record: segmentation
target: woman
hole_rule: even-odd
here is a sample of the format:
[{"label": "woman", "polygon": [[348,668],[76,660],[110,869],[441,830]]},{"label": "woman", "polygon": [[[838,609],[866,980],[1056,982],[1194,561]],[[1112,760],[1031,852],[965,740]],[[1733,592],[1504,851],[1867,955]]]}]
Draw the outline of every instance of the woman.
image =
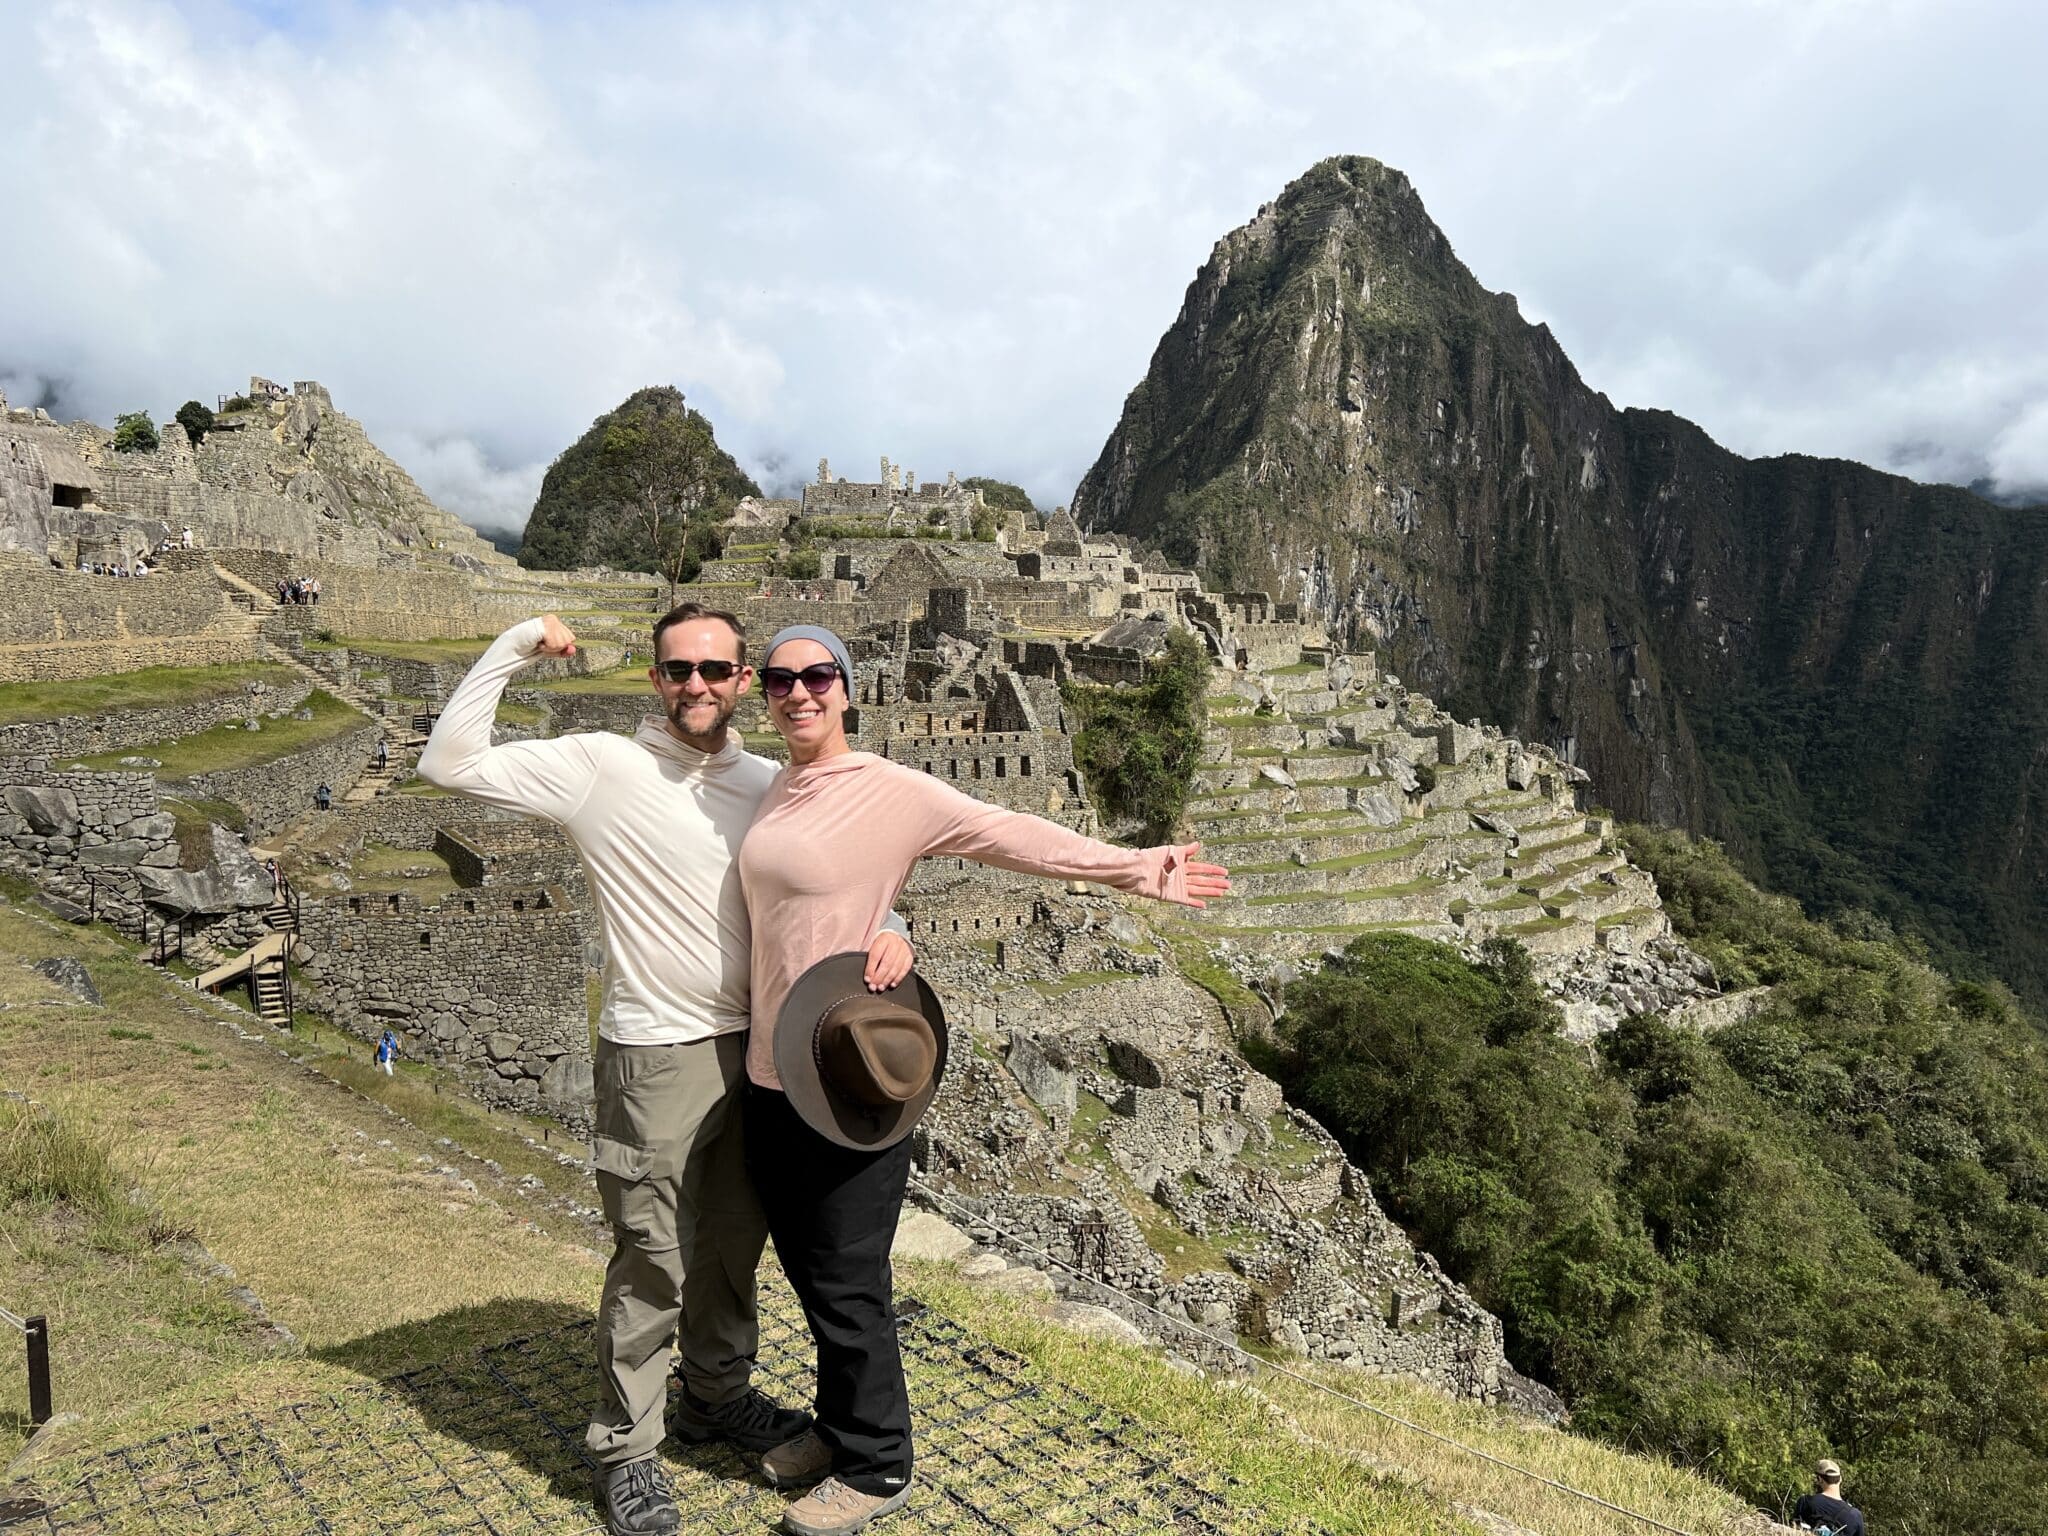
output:
[{"label": "woman", "polygon": [[867,985],[881,991],[903,980],[911,968],[911,950],[895,934],[877,934],[920,856],[945,855],[1052,878],[1084,879],[1195,908],[1229,891],[1224,869],[1192,860],[1200,844],[1125,850],[1069,831],[1049,821],[982,803],[924,773],[850,747],[844,727],[854,672],[844,643],[828,629],[799,624],[771,639],[760,674],[771,721],[787,743],[790,756],[756,813],[738,859],[753,931],[749,1094],[745,1119],[748,1162],[782,1264],[804,1307],[818,1350],[817,1429],[763,1457],[763,1472],[780,1487],[831,1475],[785,1513],[785,1529],[808,1536],[849,1531],[904,1505],[912,1469],[909,1411],[892,1310],[889,1255],[909,1171],[910,1141],[872,1152],[840,1146],[815,1131],[790,1107],[775,1074],[772,1036],[793,982],[819,960],[844,951],[868,951]]}]

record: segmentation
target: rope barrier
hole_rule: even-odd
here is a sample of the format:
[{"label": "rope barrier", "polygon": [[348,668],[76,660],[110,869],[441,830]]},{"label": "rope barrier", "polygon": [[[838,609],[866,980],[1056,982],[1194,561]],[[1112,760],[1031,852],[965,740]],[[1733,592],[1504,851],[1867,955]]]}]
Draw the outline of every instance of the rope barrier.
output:
[{"label": "rope barrier", "polygon": [[1571,1496],[1675,1536],[1692,1536],[1681,1528],[1573,1486],[1419,1424],[1291,1368],[1267,1360],[1243,1348],[1234,1338],[1221,1336],[1191,1322],[1171,1316],[1160,1309],[1090,1275],[1001,1228],[987,1217],[962,1205],[951,1196],[912,1177],[911,1184],[922,1196],[947,1206],[972,1223],[993,1229],[1003,1240],[1021,1252],[1040,1258],[1091,1286],[1110,1292],[1134,1307],[1155,1316],[1175,1329],[1195,1334],[1249,1364],[1283,1376],[1427,1438]]},{"label": "rope barrier", "polygon": [[24,1333],[28,1332],[28,1320],[24,1317],[0,1306],[0,1320],[19,1331]]}]

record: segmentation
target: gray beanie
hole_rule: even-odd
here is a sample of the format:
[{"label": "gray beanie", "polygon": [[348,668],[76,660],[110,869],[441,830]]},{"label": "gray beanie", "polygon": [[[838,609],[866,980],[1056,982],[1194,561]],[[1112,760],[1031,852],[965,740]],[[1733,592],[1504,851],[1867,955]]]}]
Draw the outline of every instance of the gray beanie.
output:
[{"label": "gray beanie", "polygon": [[846,646],[837,634],[825,627],[807,624],[799,624],[783,628],[770,639],[763,653],[763,666],[768,665],[777,649],[786,642],[801,639],[811,640],[825,647],[839,665],[849,701],[853,698],[856,682],[856,675]]}]

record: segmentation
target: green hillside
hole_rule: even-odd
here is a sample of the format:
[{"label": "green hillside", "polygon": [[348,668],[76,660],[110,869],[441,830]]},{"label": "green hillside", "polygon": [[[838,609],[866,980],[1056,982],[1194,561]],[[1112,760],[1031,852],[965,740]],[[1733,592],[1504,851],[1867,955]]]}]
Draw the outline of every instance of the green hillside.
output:
[{"label": "green hillside", "polygon": [[1800,1489],[1819,1455],[1843,1460],[1853,1496],[1879,1530],[1923,1533],[2048,1532],[2048,1517],[2007,1494],[2048,1471],[2048,1057],[2039,1028],[2002,989],[1951,981],[1880,924],[1827,926],[1747,884],[1715,846],[1640,827],[1626,837],[1632,856],[1655,873],[1672,920],[1732,986],[1771,988],[1755,1016],[1705,1034],[1638,1017],[1588,1050],[1559,1038],[1553,1009],[1513,950],[1474,967],[1448,948],[1398,934],[1363,937],[1323,973],[1291,989],[1274,1067],[1295,1101],[1336,1131],[1410,1232],[1504,1322],[1511,1361],[1564,1393],[1580,1429],[1698,1466],[1767,1508]]}]

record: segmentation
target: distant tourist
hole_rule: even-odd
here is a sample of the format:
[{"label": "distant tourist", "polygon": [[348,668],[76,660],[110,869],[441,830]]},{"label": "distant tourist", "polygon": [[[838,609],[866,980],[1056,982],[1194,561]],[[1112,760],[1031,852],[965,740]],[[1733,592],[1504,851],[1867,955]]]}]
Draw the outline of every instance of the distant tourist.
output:
[{"label": "distant tourist", "polygon": [[309,585],[311,602],[317,606],[321,593],[321,583],[316,576],[310,580]]},{"label": "distant tourist", "polygon": [[[574,657],[576,638],[555,614],[523,622],[499,637],[449,698],[417,769],[423,779],[491,805],[559,822],[580,850],[603,922],[609,963],[593,1063],[595,1182],[615,1236],[598,1313],[598,1402],[586,1435],[608,1530],[626,1536],[677,1530],[674,1488],[657,1452],[667,1431],[689,1442],[721,1437],[755,1457],[801,1441],[810,1416],[778,1405],[752,1383],[759,1333],[754,1279],[767,1229],[743,1167],[741,1113],[749,1006],[748,917],[734,856],[777,769],[744,749],[728,722],[752,680],[741,621],[729,614],[684,603],[655,624],[650,679],[660,711],[629,738],[598,731],[492,746],[493,715],[511,678],[543,657]],[[909,967],[907,932],[894,914],[871,948]]]},{"label": "distant tourist", "polygon": [[375,758],[376,767],[380,772],[388,767],[389,754],[387,741],[380,737],[376,745]]},{"label": "distant tourist", "polygon": [[181,546],[186,549],[190,549],[194,547],[193,531],[190,525],[183,525],[181,535]]},{"label": "distant tourist", "polygon": [[1820,1536],[1864,1536],[1864,1520],[1860,1510],[1840,1497],[1842,1474],[1837,1461],[1824,1458],[1818,1462],[1815,1471],[1815,1491],[1801,1496],[1795,1507],[1795,1521],[1803,1529],[1814,1531]]},{"label": "distant tourist", "polygon": [[395,1033],[388,1027],[382,1031],[375,1049],[375,1062],[388,1077],[394,1075],[393,1063],[399,1051],[399,1044]]},{"label": "distant tourist", "polygon": [[264,868],[273,885],[274,900],[281,902],[284,898],[284,878],[278,861],[273,857],[265,861]]},{"label": "distant tourist", "polygon": [[281,605],[287,604],[289,593],[288,581],[284,578],[279,578],[276,585],[277,603]]},{"label": "distant tourist", "polygon": [[331,808],[332,796],[331,786],[324,781],[317,786],[314,797],[317,809],[325,812]]}]

